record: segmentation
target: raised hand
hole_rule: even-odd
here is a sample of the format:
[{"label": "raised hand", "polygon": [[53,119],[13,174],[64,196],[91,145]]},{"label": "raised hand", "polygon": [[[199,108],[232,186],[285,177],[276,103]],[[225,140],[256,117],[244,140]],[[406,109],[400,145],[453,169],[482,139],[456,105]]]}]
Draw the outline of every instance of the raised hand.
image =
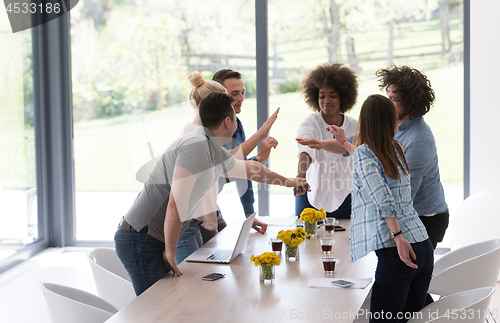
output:
[{"label": "raised hand", "polygon": [[280,109],[279,107],[264,123],[259,129],[258,131],[262,137],[263,137],[267,136],[272,126],[276,120]]},{"label": "raised hand", "polygon": [[336,140],[341,144],[346,140],[344,129],[334,125],[331,125],[326,128],[327,131],[331,132]]},{"label": "raised hand", "polygon": [[260,150],[256,157],[257,161],[261,163],[269,158],[271,148],[276,148],[278,144],[278,142],[275,138],[271,137],[268,137],[263,140],[261,144]]},{"label": "raised hand", "polygon": [[324,142],[320,140],[318,140],[314,138],[296,138],[296,140],[299,144],[304,145],[317,150],[320,150],[324,148]]}]

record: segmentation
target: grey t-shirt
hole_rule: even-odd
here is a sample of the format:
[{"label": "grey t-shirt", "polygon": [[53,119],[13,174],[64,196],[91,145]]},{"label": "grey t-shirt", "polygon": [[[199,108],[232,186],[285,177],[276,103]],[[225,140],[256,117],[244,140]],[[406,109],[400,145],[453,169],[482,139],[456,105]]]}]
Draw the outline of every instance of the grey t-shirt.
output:
[{"label": "grey t-shirt", "polygon": [[163,154],[130,209],[125,216],[125,220],[138,231],[148,225],[148,234],[164,243],[164,222],[172,184],[173,173],[176,166],[184,168],[191,173],[195,182],[191,192],[185,192],[178,198],[186,198],[189,206],[185,212],[179,211],[183,223],[181,233],[183,232],[193,217],[194,212],[207,192],[218,180],[223,173],[232,169],[235,163],[234,157],[228,150],[220,147],[208,129],[200,126],[195,130],[181,137],[171,144]]}]

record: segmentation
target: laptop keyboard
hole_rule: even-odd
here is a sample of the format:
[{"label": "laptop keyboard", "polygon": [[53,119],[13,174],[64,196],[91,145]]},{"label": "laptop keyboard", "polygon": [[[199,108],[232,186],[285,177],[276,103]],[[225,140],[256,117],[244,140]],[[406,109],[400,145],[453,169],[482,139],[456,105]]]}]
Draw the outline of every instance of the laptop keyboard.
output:
[{"label": "laptop keyboard", "polygon": [[209,257],[207,257],[208,260],[223,261],[229,261],[232,254],[232,250],[216,250],[216,251],[212,253]]}]

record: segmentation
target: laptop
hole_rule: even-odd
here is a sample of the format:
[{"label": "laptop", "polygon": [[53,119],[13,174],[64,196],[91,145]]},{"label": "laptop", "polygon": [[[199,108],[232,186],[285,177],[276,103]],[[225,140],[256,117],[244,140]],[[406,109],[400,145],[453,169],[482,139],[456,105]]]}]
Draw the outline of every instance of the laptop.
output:
[{"label": "laptop", "polygon": [[238,239],[233,249],[200,248],[186,258],[186,261],[191,262],[218,263],[228,264],[236,258],[237,258],[244,248],[248,239],[256,213],[254,213],[250,216],[243,222]]}]

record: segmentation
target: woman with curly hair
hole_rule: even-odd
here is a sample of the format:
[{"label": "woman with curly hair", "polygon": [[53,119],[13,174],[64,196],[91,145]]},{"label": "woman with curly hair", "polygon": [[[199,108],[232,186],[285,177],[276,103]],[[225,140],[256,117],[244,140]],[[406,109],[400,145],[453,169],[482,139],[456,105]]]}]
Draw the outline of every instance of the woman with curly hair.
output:
[{"label": "woman with curly hair", "polygon": [[[325,129],[332,124],[341,127],[347,135],[351,135],[355,132],[357,121],[345,115],[355,104],[358,93],[358,85],[357,78],[354,72],[341,64],[322,64],[308,74],[302,83],[301,88],[304,94],[306,104],[316,113],[308,116],[300,125],[297,132],[297,138],[315,138],[319,140],[332,139],[332,134]],[[352,162],[351,157],[345,157],[322,150],[318,150],[299,144],[297,177],[306,177],[312,191],[307,192],[302,188],[294,188],[296,214],[298,217],[304,208],[312,208],[319,209],[323,207],[328,217],[343,218],[350,218],[351,210]]]},{"label": "woman with curly hair", "polygon": [[431,130],[422,117],[429,111],[435,100],[435,94],[428,79],[422,72],[408,66],[391,66],[393,67],[378,70],[376,74],[379,79],[379,89],[386,90],[389,98],[394,103],[399,118],[395,137],[406,149],[406,159],[408,163],[411,176],[411,195],[414,206],[426,228],[434,248],[442,241],[449,223],[449,214],[440,177],[435,139]]}]

